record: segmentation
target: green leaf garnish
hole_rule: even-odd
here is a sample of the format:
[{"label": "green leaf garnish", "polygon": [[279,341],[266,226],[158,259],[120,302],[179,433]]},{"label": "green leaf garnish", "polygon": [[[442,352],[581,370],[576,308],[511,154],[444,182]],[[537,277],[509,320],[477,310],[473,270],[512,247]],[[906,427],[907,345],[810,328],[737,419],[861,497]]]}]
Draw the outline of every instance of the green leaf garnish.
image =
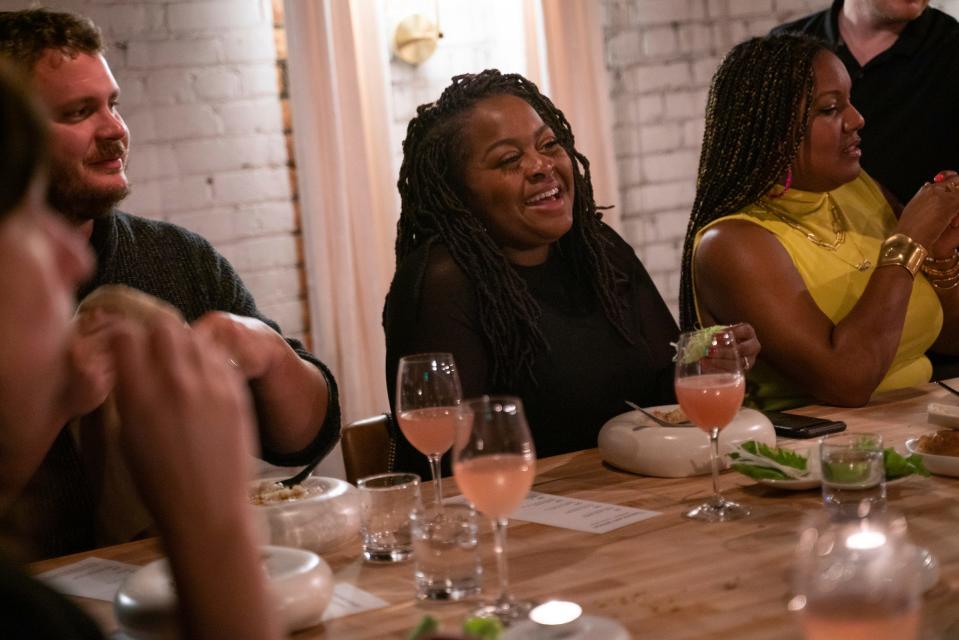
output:
[{"label": "green leaf garnish", "polygon": [[[694,363],[707,356],[713,344],[713,337],[717,333],[727,330],[730,327],[723,325],[716,325],[702,329],[693,334],[687,342],[682,355],[684,364]],[[670,343],[677,349],[677,353],[672,360],[676,361],[679,356],[677,343]]]},{"label": "green leaf garnish", "polygon": [[[739,444],[729,455],[732,461],[731,468],[753,479],[785,480],[801,479],[807,475],[807,458],[789,449],[770,447],[762,443],[750,440]],[[883,450],[883,457],[886,479],[892,480],[911,475],[930,476],[928,470],[924,467],[921,456],[914,454],[904,457],[890,447]],[[837,482],[852,483],[862,481],[869,473],[867,460],[860,463],[843,463],[831,469],[831,477]]]},{"label": "green leaf garnish", "polygon": [[497,618],[477,617],[471,617],[464,622],[463,629],[464,634],[477,640],[498,640],[502,632],[503,628],[501,623]]},{"label": "green leaf garnish", "polygon": [[802,455],[788,449],[770,447],[762,443],[750,440],[742,443],[728,455],[734,461],[731,468],[754,479],[764,479],[779,480],[800,479],[807,474],[807,459]]},{"label": "green leaf garnish", "polygon": [[407,640],[419,640],[435,632],[439,629],[439,624],[436,619],[428,615],[422,618],[419,623],[410,633],[407,638]]},{"label": "green leaf garnish", "polygon": [[886,448],[883,452],[885,472],[887,481],[914,474],[927,477],[931,474],[924,466],[923,461],[921,456],[917,454],[912,454],[907,457],[902,456],[892,448]]}]

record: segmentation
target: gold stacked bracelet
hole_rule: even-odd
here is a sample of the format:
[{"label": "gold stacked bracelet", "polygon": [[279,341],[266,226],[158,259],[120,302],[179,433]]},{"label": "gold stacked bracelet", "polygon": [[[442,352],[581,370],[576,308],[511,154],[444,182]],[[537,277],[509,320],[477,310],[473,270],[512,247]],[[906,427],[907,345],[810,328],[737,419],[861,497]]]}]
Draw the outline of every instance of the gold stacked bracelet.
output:
[{"label": "gold stacked bracelet", "polygon": [[917,273],[928,255],[928,251],[920,244],[905,234],[897,233],[885,239],[881,246],[879,260],[876,268],[887,266],[899,266],[908,271],[913,278]]},{"label": "gold stacked bracelet", "polygon": [[922,271],[926,276],[932,286],[938,289],[945,290],[956,288],[959,284],[959,249],[949,257],[940,259],[936,259],[929,256],[925,258],[922,267]]}]

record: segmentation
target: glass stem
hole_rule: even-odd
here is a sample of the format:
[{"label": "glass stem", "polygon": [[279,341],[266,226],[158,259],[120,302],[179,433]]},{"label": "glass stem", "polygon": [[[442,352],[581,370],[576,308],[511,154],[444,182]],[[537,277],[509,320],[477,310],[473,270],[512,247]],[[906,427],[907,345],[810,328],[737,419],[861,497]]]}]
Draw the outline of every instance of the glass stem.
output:
[{"label": "glass stem", "polygon": [[710,430],[711,454],[711,461],[712,479],[714,494],[714,500],[716,505],[721,505],[724,500],[719,490],[718,480],[719,476],[719,450],[718,443],[720,428],[714,428]]},{"label": "glass stem", "polygon": [[428,454],[428,458],[430,465],[433,482],[436,507],[442,507],[442,490],[441,467],[441,454]]},{"label": "glass stem", "polygon": [[496,557],[499,582],[500,586],[500,595],[498,599],[499,603],[509,602],[510,598],[508,587],[508,574],[506,552],[506,533],[508,520],[503,518],[493,520],[494,546],[494,552]]}]

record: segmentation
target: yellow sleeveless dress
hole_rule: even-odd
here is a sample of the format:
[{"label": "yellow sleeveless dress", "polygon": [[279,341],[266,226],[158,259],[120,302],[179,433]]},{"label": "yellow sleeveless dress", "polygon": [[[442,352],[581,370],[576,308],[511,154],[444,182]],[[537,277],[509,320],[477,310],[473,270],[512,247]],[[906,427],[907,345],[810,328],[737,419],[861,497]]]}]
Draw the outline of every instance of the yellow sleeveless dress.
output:
[{"label": "yellow sleeveless dress", "polygon": [[[772,232],[787,251],[816,304],[834,324],[842,320],[852,309],[863,293],[875,267],[881,243],[891,234],[896,222],[893,212],[878,186],[864,171],[858,178],[828,193],[807,192],[791,189],[778,199],[763,198],[762,202],[791,219],[824,240],[831,241],[835,236],[828,196],[836,203],[847,226],[845,242],[834,251],[816,245],[807,238],[805,233],[792,227],[758,203],[751,204],[739,212],[715,221],[700,231],[695,240],[694,251],[706,229],[723,220],[737,219],[754,223]],[[907,311],[902,335],[896,356],[876,392],[917,385],[929,381],[932,371],[931,363],[924,354],[937,338],[943,323],[942,309],[934,289],[920,272],[916,276]],[[760,360],[748,376],[749,403],[761,409],[773,410],[800,406],[814,401],[795,383],[764,362]],[[872,265],[863,272],[855,267],[867,259]],[[695,292],[695,270],[693,280]]]}]

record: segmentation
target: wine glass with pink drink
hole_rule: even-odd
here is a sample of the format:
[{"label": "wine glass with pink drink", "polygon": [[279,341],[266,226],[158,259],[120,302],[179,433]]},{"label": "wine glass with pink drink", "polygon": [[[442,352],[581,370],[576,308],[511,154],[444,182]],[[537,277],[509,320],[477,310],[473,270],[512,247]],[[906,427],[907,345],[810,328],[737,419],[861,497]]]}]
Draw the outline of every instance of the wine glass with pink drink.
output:
[{"label": "wine glass with pink drink", "polygon": [[507,396],[495,397],[486,396],[464,402],[457,428],[453,451],[454,478],[463,495],[481,512],[492,520],[494,533],[494,550],[496,555],[500,586],[500,594],[495,601],[480,608],[475,615],[497,617],[505,624],[527,616],[532,603],[515,599],[509,592],[506,552],[506,531],[509,516],[520,506],[532,486],[535,473],[535,451],[521,402],[518,398]]},{"label": "wine glass with pink drink", "polygon": [[724,498],[718,489],[719,461],[718,442],[720,431],[732,421],[742,404],[745,388],[745,378],[732,330],[712,328],[683,333],[678,340],[675,373],[675,390],[678,402],[687,416],[695,425],[709,434],[711,449],[711,465],[714,496],[709,500],[684,514],[689,518],[713,522],[734,520],[749,516],[748,508]]},{"label": "wine glass with pink drink", "polygon": [[461,386],[453,356],[448,353],[426,353],[401,357],[398,369],[395,402],[398,423],[403,434],[411,444],[428,458],[432,475],[435,499],[438,506],[442,505],[442,492],[440,463],[442,455],[452,446],[456,421],[462,396]]}]

